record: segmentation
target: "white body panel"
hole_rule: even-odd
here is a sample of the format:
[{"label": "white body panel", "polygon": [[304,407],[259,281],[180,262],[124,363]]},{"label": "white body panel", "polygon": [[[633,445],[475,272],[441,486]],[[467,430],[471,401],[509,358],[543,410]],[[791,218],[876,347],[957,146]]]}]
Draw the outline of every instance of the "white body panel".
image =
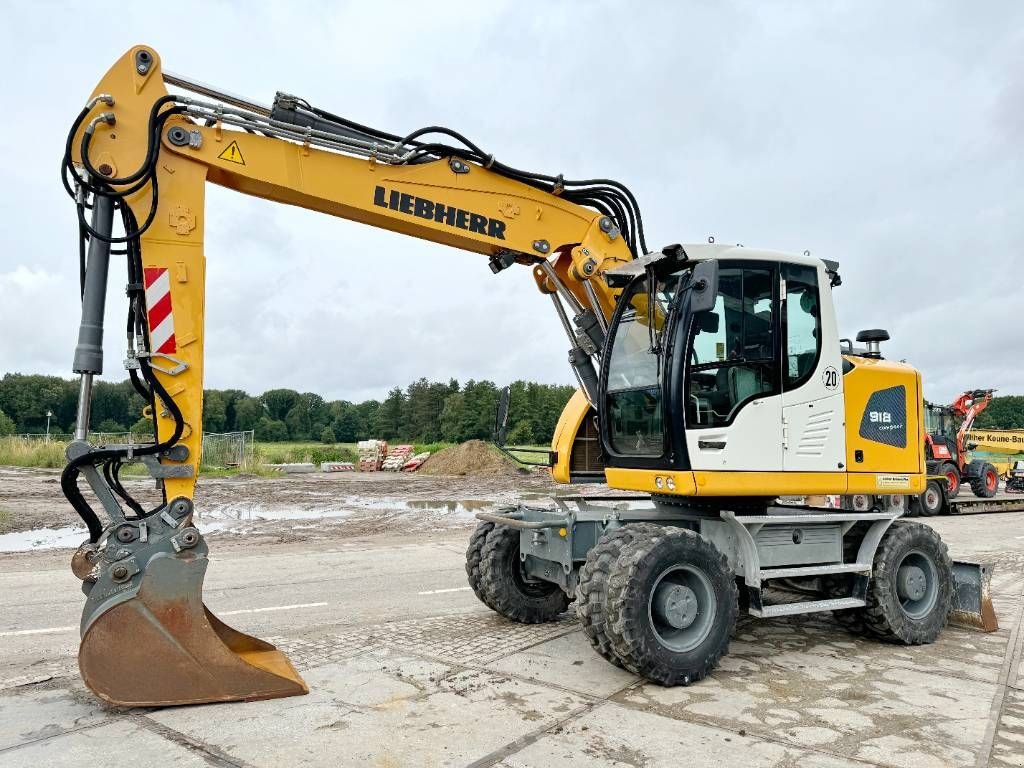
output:
[{"label": "white body panel", "polygon": [[[725,427],[686,430],[687,447],[692,468],[696,470],[759,471],[781,471],[783,467],[783,453],[781,435],[782,397],[775,395],[750,401],[741,409],[732,423]],[[724,448],[701,447],[701,443],[726,443]]]}]

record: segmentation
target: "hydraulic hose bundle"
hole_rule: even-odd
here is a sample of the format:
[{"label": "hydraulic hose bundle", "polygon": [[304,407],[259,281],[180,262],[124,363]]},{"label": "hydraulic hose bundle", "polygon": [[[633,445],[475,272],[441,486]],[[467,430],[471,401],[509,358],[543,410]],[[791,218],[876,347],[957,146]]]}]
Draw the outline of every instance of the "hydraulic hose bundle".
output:
[{"label": "hydraulic hose bundle", "polygon": [[[113,114],[106,113],[94,119],[84,130],[80,150],[85,175],[80,174],[71,161],[72,143],[87,115],[96,104],[102,102],[109,106],[112,100],[100,96],[88,105],[75,120],[68,135],[61,170],[62,181],[66,190],[75,202],[79,225],[79,249],[81,290],[84,297],[87,265],[85,255],[88,242],[94,238],[106,243],[124,243],[125,249],[110,252],[126,256],[129,298],[126,328],[128,349],[134,349],[137,339],[148,348],[149,344],[144,292],[140,237],[153,222],[158,204],[158,187],[156,168],[161,131],[167,118],[184,110],[178,106],[161,109],[175,100],[169,96],[156,101],[150,114],[149,139],[146,157],[139,169],[125,177],[111,177],[92,165],[88,152],[94,129],[100,123],[113,124]],[[124,463],[139,456],[160,454],[177,443],[184,431],[185,424],[181,411],[154,374],[146,354],[137,356],[138,369],[128,369],[132,385],[150,406],[155,417],[158,398],[176,423],[169,439],[149,444],[95,449],[70,460],[61,477],[61,489],[88,528],[91,541],[96,542],[102,534],[103,527],[98,516],[83,496],[77,482],[82,467],[90,464],[100,469],[109,487],[132,511],[137,519],[158,513],[164,503],[148,511],[125,489],[120,479],[120,470]],[[85,210],[92,207],[99,198],[105,198],[120,212],[124,234],[118,237],[98,231],[86,221]],[[150,210],[141,227],[125,198],[145,189],[148,184],[151,196]],[[87,202],[90,193],[93,200],[92,206]]]}]

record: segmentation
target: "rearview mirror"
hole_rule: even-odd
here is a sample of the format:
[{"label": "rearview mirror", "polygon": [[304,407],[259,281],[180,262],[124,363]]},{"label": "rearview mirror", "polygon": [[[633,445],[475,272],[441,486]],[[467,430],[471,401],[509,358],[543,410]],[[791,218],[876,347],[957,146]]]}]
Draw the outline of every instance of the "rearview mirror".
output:
[{"label": "rearview mirror", "polygon": [[708,312],[714,308],[717,294],[718,278],[718,264],[716,260],[699,261],[695,266],[692,273],[690,283],[691,294],[690,299],[690,307],[692,313]]}]

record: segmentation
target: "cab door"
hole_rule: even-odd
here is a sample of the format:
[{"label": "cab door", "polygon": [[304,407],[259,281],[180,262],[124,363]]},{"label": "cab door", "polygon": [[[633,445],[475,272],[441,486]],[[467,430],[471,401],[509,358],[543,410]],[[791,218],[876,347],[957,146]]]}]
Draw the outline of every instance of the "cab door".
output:
[{"label": "cab door", "polygon": [[829,281],[822,267],[784,262],[781,266],[781,315],[784,344],[781,383],[782,387],[783,469],[787,471],[819,472],[843,470],[846,457],[842,365]]},{"label": "cab door", "polygon": [[779,265],[770,261],[721,261],[718,276],[718,291],[713,309],[693,316],[689,339],[685,396],[686,442],[692,470],[779,472],[783,467],[782,422],[782,399],[780,385]]}]

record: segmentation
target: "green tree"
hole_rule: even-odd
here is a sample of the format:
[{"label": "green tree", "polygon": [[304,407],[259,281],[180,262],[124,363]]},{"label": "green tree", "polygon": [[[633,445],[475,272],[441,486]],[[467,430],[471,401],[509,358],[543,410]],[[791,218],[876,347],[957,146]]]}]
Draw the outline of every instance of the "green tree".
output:
[{"label": "green tree", "polygon": [[987,429],[1024,429],[1024,396],[995,396],[986,409],[978,417],[975,422],[975,427]]},{"label": "green tree", "polygon": [[205,390],[203,404],[203,428],[205,432],[213,432],[218,433],[227,431],[227,399],[222,391],[215,390]]},{"label": "green tree", "polygon": [[7,436],[15,433],[16,426],[13,420],[2,411],[0,411],[0,436]]},{"label": "green tree", "polygon": [[514,425],[507,435],[507,443],[511,445],[529,445],[534,443],[534,437],[533,427],[529,420],[523,419]]},{"label": "green tree", "polygon": [[154,433],[154,428],[152,419],[145,417],[141,417],[133,424],[130,430],[135,436],[151,437]]},{"label": "green tree", "polygon": [[280,442],[287,441],[289,437],[287,425],[283,421],[271,419],[265,415],[257,423],[255,427],[255,437],[259,440],[269,442]]},{"label": "green tree", "polygon": [[267,417],[267,413],[262,402],[256,398],[245,396],[235,401],[234,405],[235,417],[234,430],[250,430],[255,429],[260,420]]},{"label": "green tree", "polygon": [[376,427],[381,432],[380,436],[386,439],[392,439],[404,437],[406,400],[405,394],[401,388],[395,387],[389,392],[388,396],[380,406]]},{"label": "green tree", "polygon": [[324,426],[321,432],[320,437],[321,442],[328,444],[333,444],[336,440],[335,435],[333,429],[329,426]]},{"label": "green tree", "polygon": [[128,431],[122,424],[112,419],[108,418],[101,421],[93,428],[95,432],[104,433],[123,433]]}]

